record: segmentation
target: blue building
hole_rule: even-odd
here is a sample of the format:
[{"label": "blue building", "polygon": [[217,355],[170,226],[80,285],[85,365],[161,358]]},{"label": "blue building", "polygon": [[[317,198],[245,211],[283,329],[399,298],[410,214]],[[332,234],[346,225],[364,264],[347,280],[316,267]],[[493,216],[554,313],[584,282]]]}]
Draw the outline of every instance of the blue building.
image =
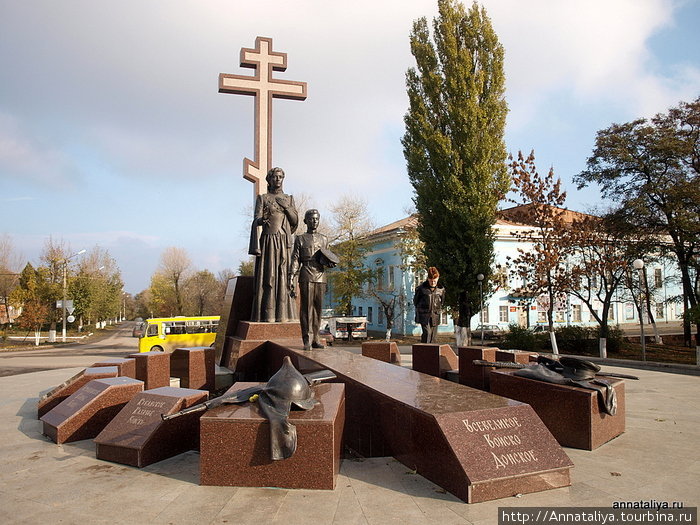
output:
[{"label": "blue building", "polygon": [[[415,312],[412,302],[415,287],[425,280],[425,269],[406,271],[411,262],[402,261],[400,240],[407,230],[416,226],[416,217],[408,217],[376,229],[367,236],[371,248],[365,258],[365,266],[377,270],[378,276],[375,285],[366,287],[364,296],[355,298],[352,303],[353,315],[366,317],[368,331],[383,332],[387,330],[387,321],[382,302],[395,301],[395,314],[392,333],[398,335],[420,335],[422,329],[414,321]],[[525,302],[516,292],[524,284],[514,280],[507,272],[509,261],[518,257],[518,248],[527,249],[527,243],[519,239],[514,233],[533,227],[516,221],[511,213],[517,207],[501,211],[494,227],[495,272],[501,272],[504,284],[485,300],[484,311],[472,318],[471,328],[475,329],[483,318],[483,324],[498,325],[502,330],[513,324],[529,328],[546,324],[547,299],[543,296]],[[679,273],[674,261],[659,259],[646,264],[652,298],[652,311],[657,323],[681,320],[683,313],[683,305],[668,300],[680,294]],[[571,295],[554,306],[554,325],[597,326],[597,322],[587,306],[577,297]],[[635,305],[623,289],[616,296],[608,316],[610,324],[639,324],[639,319]],[[454,333],[454,324],[452,318],[444,311],[438,333]],[[326,303],[333,309],[332,286],[329,282]]]}]

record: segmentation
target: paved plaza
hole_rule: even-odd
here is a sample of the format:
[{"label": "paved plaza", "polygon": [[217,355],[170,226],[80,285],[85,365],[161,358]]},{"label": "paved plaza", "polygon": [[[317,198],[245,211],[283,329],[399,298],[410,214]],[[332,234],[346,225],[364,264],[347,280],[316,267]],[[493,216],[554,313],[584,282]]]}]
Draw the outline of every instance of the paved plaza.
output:
[{"label": "paved plaza", "polygon": [[116,523],[201,524],[218,523],[241,524],[403,524],[496,524],[498,507],[569,506],[589,506],[610,507],[615,501],[681,501],[687,506],[697,506],[700,500],[700,461],[696,452],[700,441],[700,377],[692,374],[606,366],[605,371],[638,374],[640,381],[627,381],[627,430],[623,435],[593,451],[564,449],[575,464],[570,487],[476,504],[466,504],[391,458],[344,460],[335,490],[323,491],[199,486],[199,455],[193,451],[141,469],[97,460],[91,439],[57,446],[41,434],[41,422],[36,419],[36,407],[39,394],[79,372],[81,368],[63,368],[0,378],[0,446],[3,467],[0,473],[0,523]]}]

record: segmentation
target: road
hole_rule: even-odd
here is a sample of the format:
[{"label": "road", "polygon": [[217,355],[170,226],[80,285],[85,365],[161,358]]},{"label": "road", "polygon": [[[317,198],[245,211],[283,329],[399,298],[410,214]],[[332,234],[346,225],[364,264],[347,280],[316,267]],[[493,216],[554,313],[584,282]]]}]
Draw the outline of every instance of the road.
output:
[{"label": "road", "polygon": [[81,343],[61,345],[54,348],[11,352],[0,352],[0,377],[23,374],[32,372],[56,369],[79,367],[87,367],[96,362],[115,357],[123,357],[138,351],[138,340],[131,335],[134,324],[133,322],[125,322],[118,326],[117,330],[105,339],[91,343]]}]

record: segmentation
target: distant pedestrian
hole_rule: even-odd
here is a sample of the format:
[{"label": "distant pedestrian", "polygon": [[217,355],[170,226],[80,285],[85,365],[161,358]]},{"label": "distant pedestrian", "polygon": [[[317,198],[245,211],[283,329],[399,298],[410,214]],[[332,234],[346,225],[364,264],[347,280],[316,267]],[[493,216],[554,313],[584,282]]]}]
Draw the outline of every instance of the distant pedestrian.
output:
[{"label": "distant pedestrian", "polygon": [[437,268],[429,266],[428,271],[427,280],[416,288],[413,301],[416,313],[415,318],[415,322],[421,325],[422,329],[421,343],[434,343],[436,339],[437,328],[440,323],[441,312],[444,301],[445,293],[444,287],[438,285],[439,275]]}]

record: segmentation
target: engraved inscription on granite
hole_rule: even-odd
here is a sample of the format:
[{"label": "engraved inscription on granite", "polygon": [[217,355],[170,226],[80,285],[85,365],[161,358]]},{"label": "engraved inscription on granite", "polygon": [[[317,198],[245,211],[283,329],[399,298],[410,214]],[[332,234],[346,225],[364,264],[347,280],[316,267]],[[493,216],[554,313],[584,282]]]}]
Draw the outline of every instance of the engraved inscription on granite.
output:
[{"label": "engraved inscription on granite", "polygon": [[199,419],[201,413],[189,414],[176,419],[162,421],[161,414],[170,414],[207,400],[208,392],[201,390],[167,387],[161,387],[137,394],[104,429],[95,439],[96,458],[139,467],[143,467],[187,451],[199,449]]}]

